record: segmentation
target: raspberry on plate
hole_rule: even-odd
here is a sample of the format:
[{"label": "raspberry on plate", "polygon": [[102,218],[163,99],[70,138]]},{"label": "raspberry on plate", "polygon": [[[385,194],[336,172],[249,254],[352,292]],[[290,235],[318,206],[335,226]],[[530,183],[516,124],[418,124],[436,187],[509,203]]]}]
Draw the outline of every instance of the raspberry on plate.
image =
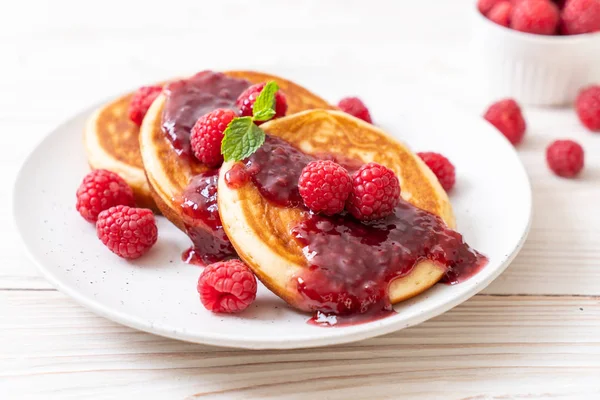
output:
[{"label": "raspberry on plate", "polygon": [[449,160],[441,154],[433,152],[419,152],[417,154],[425,163],[437,177],[440,183],[447,193],[449,191],[454,187],[455,181],[455,168]]},{"label": "raspberry on plate", "polygon": [[96,228],[98,238],[114,253],[123,258],[130,259],[134,259],[138,258],[144,254],[156,243],[158,234],[157,227],[154,215],[150,209],[134,208],[122,205],[109,208],[99,214]]},{"label": "raspberry on plate", "polygon": [[372,119],[369,111],[365,104],[359,98],[355,97],[347,97],[340,100],[338,107],[343,111],[357,118],[361,119],[366,122],[372,123]]},{"label": "raspberry on plate", "polygon": [[528,33],[546,35],[552,35],[556,33],[560,17],[560,13],[558,7],[549,0],[520,0],[515,3],[511,19],[510,27],[516,30]]},{"label": "raspberry on plate", "polygon": [[[266,83],[259,83],[251,86],[241,93],[237,100],[236,104],[240,111],[240,116],[253,116],[253,105],[261,91],[265,87]],[[286,97],[282,91],[278,90],[275,95],[275,114],[273,119],[285,116],[288,108]],[[261,124],[265,121],[255,121],[256,126]]]},{"label": "raspberry on plate", "polygon": [[503,1],[496,4],[490,11],[487,16],[490,20],[500,25],[505,27],[509,27],[510,23],[510,19],[512,14],[513,8],[511,1]]},{"label": "raspberry on plate", "polygon": [[600,85],[595,85],[582,89],[578,94],[575,105],[577,114],[582,124],[590,130],[600,132]]},{"label": "raspberry on plate", "polygon": [[221,153],[221,143],[224,136],[224,132],[228,125],[236,115],[232,110],[222,109],[218,109],[200,117],[192,128],[190,138],[191,147],[194,154],[198,160],[210,167],[217,167],[221,165],[223,161],[223,156]]},{"label": "raspberry on plate", "polygon": [[107,170],[98,169],[91,172],[84,177],[83,181],[79,187],[76,194],[77,199],[76,208],[83,218],[90,222],[96,222],[99,213],[111,207],[118,205],[134,206],[134,196],[132,190],[125,180],[115,173]]},{"label": "raspberry on plate", "polygon": [[314,212],[329,215],[341,213],[345,207],[345,203],[352,189],[352,185],[350,177],[346,169],[333,161],[325,160],[311,161],[302,171],[299,179],[298,188],[305,205]]},{"label": "raspberry on plate", "polygon": [[478,0],[477,3],[477,7],[478,9],[483,15],[488,16],[488,13],[499,3],[506,1],[507,0]]},{"label": "raspberry on plate", "polygon": [[352,191],[347,201],[347,209],[356,219],[366,221],[380,219],[392,214],[394,209],[399,204],[400,190],[400,186],[399,181],[393,171],[386,167],[373,162],[364,165],[352,176]]},{"label": "raspberry on plate", "polygon": [[200,276],[198,281],[197,288],[202,303],[207,310],[217,313],[236,313],[244,310],[255,300],[257,289],[257,284],[256,279],[249,267],[239,260],[235,259],[222,262],[217,262],[206,267]]},{"label": "raspberry on plate", "polygon": [[140,126],[148,110],[154,101],[162,91],[162,86],[146,86],[138,89],[131,99],[129,106],[128,114],[131,121]]},{"label": "raspberry on plate", "polygon": [[519,106],[514,99],[505,99],[495,103],[490,106],[484,115],[485,119],[492,124],[514,145],[515,145],[521,142],[524,136],[526,129],[526,124]]},{"label": "raspberry on plate", "polygon": [[546,149],[546,159],[549,167],[558,176],[569,178],[576,176],[584,167],[584,150],[579,144],[571,140],[556,140]]},{"label": "raspberry on plate", "polygon": [[572,35],[596,32],[600,31],[600,0],[568,0],[561,14],[560,29],[563,34],[568,35]]}]

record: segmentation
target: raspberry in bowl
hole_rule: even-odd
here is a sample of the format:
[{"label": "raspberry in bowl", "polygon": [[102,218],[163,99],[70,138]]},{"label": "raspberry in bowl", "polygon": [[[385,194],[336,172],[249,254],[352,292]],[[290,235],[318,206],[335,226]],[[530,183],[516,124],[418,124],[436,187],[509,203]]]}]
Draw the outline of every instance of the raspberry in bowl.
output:
[{"label": "raspberry in bowl", "polygon": [[470,67],[475,80],[474,84],[488,100],[506,97],[511,97],[524,105],[545,106],[563,105],[572,103],[580,89],[600,80],[600,24],[594,23],[596,13],[600,13],[600,0],[568,0],[564,2],[553,2],[549,0],[527,0],[511,1],[509,6],[507,1],[479,0],[471,9],[472,17],[471,54]]}]

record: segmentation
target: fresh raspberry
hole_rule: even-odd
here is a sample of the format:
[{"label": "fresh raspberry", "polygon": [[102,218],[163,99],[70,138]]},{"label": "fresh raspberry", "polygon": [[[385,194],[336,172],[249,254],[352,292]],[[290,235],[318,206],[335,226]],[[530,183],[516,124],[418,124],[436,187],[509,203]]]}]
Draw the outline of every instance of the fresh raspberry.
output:
[{"label": "fresh raspberry", "polygon": [[134,200],[133,191],[125,181],[117,174],[107,170],[98,169],[91,172],[84,177],[83,181],[79,187],[76,194],[77,199],[76,208],[83,218],[90,222],[96,222],[99,213],[111,207],[118,205],[134,206]]},{"label": "fresh raspberry", "polygon": [[314,212],[318,212],[328,215],[334,215],[342,212],[345,206],[345,203],[352,189],[352,185],[350,177],[346,169],[333,161],[325,160],[311,161],[302,171],[300,176],[298,185],[300,194],[306,206]]},{"label": "fresh raspberry", "polygon": [[352,177],[352,190],[347,202],[347,210],[356,218],[363,221],[380,219],[392,214],[394,209],[399,202],[400,192],[400,188],[399,181],[393,171],[383,166],[376,163],[369,163],[362,166]]},{"label": "fresh raspberry", "polygon": [[[236,104],[240,111],[240,116],[252,116],[253,112],[252,108],[255,101],[258,96],[266,84],[267,83],[259,83],[251,86],[241,93],[237,100]],[[275,95],[275,115],[273,119],[285,116],[288,108],[286,97],[282,91],[278,90]],[[258,125],[262,124],[265,121],[254,121]]]},{"label": "fresh raspberry", "polygon": [[249,267],[239,260],[236,259],[223,262],[217,262],[206,267],[199,278],[197,288],[202,303],[207,310],[217,313],[235,313],[245,310],[255,300],[257,289],[257,284],[256,279]]},{"label": "fresh raspberry", "polygon": [[134,208],[122,205],[109,208],[99,214],[96,227],[97,235],[104,244],[114,253],[123,258],[130,259],[138,258],[147,252],[157,242],[157,227],[154,215],[150,209]]},{"label": "fresh raspberry", "polygon": [[138,89],[130,101],[128,114],[131,121],[140,126],[148,110],[154,101],[162,91],[162,86],[146,86]]},{"label": "fresh raspberry", "polygon": [[556,140],[546,149],[546,159],[549,167],[556,175],[568,178],[576,176],[583,168],[584,164],[584,150],[579,144],[571,140]]},{"label": "fresh raspberry", "polygon": [[452,189],[455,183],[455,168],[449,160],[441,154],[433,152],[419,152],[418,155],[432,171],[435,174],[443,188],[448,192]]},{"label": "fresh raspberry", "polygon": [[502,26],[509,27],[513,8],[512,4],[508,1],[503,1],[496,4],[492,9],[487,16],[492,21]]},{"label": "fresh raspberry", "polygon": [[483,15],[488,16],[488,14],[497,4],[506,1],[504,0],[478,0],[477,5],[478,9]]},{"label": "fresh raspberry", "polygon": [[363,120],[369,123],[372,123],[372,119],[369,111],[365,104],[359,98],[355,97],[345,97],[338,103],[338,107],[343,111],[355,117]]},{"label": "fresh raspberry", "polygon": [[199,118],[196,122],[191,131],[190,141],[194,155],[203,163],[210,167],[217,167],[221,165],[223,161],[223,157],[221,153],[221,143],[223,139],[225,129],[235,116],[235,114],[232,110],[222,109],[217,109]]},{"label": "fresh raspberry", "polygon": [[576,110],[582,124],[592,131],[600,131],[600,85],[594,85],[586,88],[580,91],[576,100]]},{"label": "fresh raspberry", "polygon": [[562,33],[566,35],[572,35],[596,32],[600,31],[600,0],[568,0],[561,14],[560,28]]},{"label": "fresh raspberry", "polygon": [[492,124],[514,145],[515,145],[521,142],[524,136],[526,128],[526,124],[519,106],[513,99],[505,99],[495,103],[490,106],[484,115],[485,119]]},{"label": "fresh raspberry", "polygon": [[560,15],[559,9],[555,4],[548,0],[521,0],[515,3],[511,19],[510,27],[516,30],[528,33],[547,35],[552,35],[556,33],[559,21]]}]

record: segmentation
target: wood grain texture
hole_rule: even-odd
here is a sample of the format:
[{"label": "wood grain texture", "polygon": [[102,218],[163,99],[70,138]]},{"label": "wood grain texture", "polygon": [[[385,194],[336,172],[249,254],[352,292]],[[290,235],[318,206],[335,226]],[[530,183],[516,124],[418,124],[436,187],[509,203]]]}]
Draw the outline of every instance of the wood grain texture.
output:
[{"label": "wood grain texture", "polygon": [[179,342],[135,331],[94,316],[57,292],[0,292],[0,324],[4,345],[0,354],[0,399],[3,394],[35,396],[39,398],[84,398],[97,397],[134,398],[208,398],[212,399],[277,397],[292,398],[401,398],[450,399],[536,399],[547,398],[580,399],[600,395],[600,299],[589,297],[526,297],[478,296],[444,315],[418,326],[389,335],[349,345],[293,351],[251,351],[216,348]]}]

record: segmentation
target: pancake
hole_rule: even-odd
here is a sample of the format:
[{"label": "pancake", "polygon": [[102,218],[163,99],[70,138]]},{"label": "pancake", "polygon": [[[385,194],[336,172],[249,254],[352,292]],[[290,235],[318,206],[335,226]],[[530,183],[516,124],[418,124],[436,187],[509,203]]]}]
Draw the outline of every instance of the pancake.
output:
[{"label": "pancake", "polygon": [[[187,208],[190,213],[184,212],[187,197],[183,198],[187,190],[194,197],[200,189],[189,186],[192,178],[211,171],[192,155],[189,146],[189,134],[191,127],[198,117],[219,107],[234,108],[235,101],[240,93],[252,84],[270,81],[275,81],[286,96],[288,106],[287,115],[314,108],[334,108],[325,101],[299,85],[279,77],[252,71],[229,71],[221,74],[204,71],[189,79],[171,83],[154,102],[146,115],[141,127],[139,141],[143,164],[153,198],[163,215],[178,227],[194,237],[201,236],[201,240],[207,242],[210,250],[220,254],[222,249],[215,249],[213,244],[202,229],[213,230],[218,229],[218,213],[199,218],[203,214]],[[169,112],[163,125],[163,119],[169,96],[174,100],[172,113],[178,118],[178,123],[170,123]],[[216,207],[216,203],[208,206],[213,211]],[[176,96],[172,95],[176,92],[183,94]],[[216,191],[216,174],[214,184]],[[193,240],[198,248],[199,243]],[[223,237],[223,242],[228,241]]]},{"label": "pancake", "polygon": [[87,121],[84,133],[84,144],[88,162],[92,169],[105,169],[115,172],[123,178],[133,190],[137,206],[158,211],[148,185],[143,167],[139,144],[139,127],[128,118],[128,109],[133,93],[129,93],[103,106],[92,114]]},{"label": "pancake", "polygon": [[[269,137],[281,139],[307,154],[317,155],[321,158],[323,153],[333,154],[337,160],[349,158],[364,163],[373,161],[386,166],[393,170],[399,178],[402,198],[408,203],[437,216],[450,228],[454,228],[455,220],[449,199],[433,173],[422,161],[404,145],[374,126],[339,111],[310,110],[268,122],[261,126]],[[309,304],[297,291],[297,278],[307,271],[310,256],[290,231],[308,216],[306,210],[297,204],[292,206],[268,200],[252,181],[236,183],[237,188],[230,187],[231,177],[228,173],[233,167],[239,168],[241,163],[227,162],[221,168],[218,184],[218,204],[223,227],[241,259],[249,265],[259,279],[272,291],[291,305],[304,311],[315,311],[314,305]],[[444,276],[445,269],[426,259],[417,262],[408,274],[392,281],[388,289],[389,300],[392,304],[412,297],[430,288]],[[267,151],[275,155],[275,147]],[[283,189],[274,194],[275,198]]]}]

